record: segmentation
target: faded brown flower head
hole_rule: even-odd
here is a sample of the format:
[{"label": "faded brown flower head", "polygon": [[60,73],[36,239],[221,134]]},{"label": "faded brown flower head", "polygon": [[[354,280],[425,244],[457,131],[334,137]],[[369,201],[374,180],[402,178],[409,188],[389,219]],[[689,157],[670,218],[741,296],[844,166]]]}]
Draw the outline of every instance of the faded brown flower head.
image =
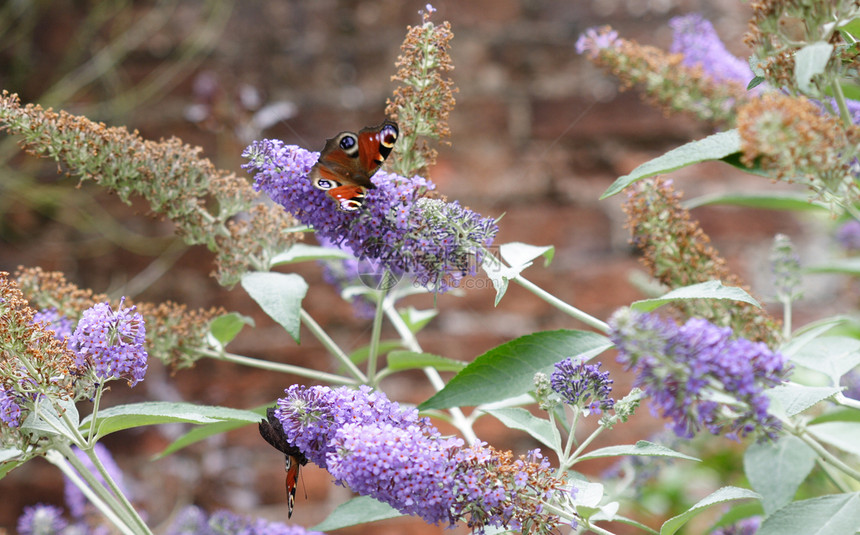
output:
[{"label": "faded brown flower head", "polygon": [[771,94],[745,104],[738,112],[738,129],[742,140],[743,164],[750,166],[759,163],[762,167],[772,172],[777,179],[789,182],[799,182],[808,186],[816,195],[832,205],[856,203],[860,198],[860,192],[855,181],[857,173],[856,165],[857,147],[860,142],[860,127],[846,126],[833,116],[823,113],[821,107],[802,97],[792,97],[780,94]]},{"label": "faded brown flower head", "polygon": [[856,16],[858,5],[856,0],[813,1],[785,0],[756,0],[749,3],[753,13],[744,41],[753,51],[753,55],[767,82],[773,86],[783,88],[795,93],[799,90],[795,77],[795,60],[797,51],[812,43],[826,42],[836,46],[836,55],[841,60],[828,62],[827,70],[822,79],[831,80],[847,73],[857,61],[860,51],[843,40],[834,21],[848,21]]},{"label": "faded brown flower head", "polygon": [[[125,128],[109,127],[84,117],[43,109],[30,103],[22,108],[17,96],[5,91],[0,95],[0,129],[22,137],[21,146],[30,154],[56,159],[69,174],[82,180],[91,180],[116,192],[125,203],[134,195],[140,195],[148,201],[154,213],[167,217],[176,225],[176,231],[188,244],[204,244],[218,255],[218,279],[224,285],[234,285],[247,269],[268,270],[268,265],[255,265],[252,261],[279,253],[297,240],[298,233],[286,232],[296,222],[281,210],[272,210],[261,222],[252,219],[244,224],[234,223],[234,228],[228,228],[230,221],[262,201],[246,180],[232,173],[217,169],[208,159],[200,157],[201,148],[183,144],[177,137],[157,142],[143,139],[136,132],[128,132]],[[251,230],[236,232],[235,224]]]},{"label": "faded brown flower head", "polygon": [[[50,403],[73,400],[75,396],[74,385],[74,356],[68,349],[65,343],[56,339],[53,332],[44,328],[41,323],[33,323],[34,311],[16,284],[6,272],[0,272],[0,386],[7,403],[13,400],[8,396],[16,397],[19,402],[14,402],[22,412],[17,418],[19,423],[23,422],[29,412],[28,406],[38,399]],[[27,441],[27,436],[4,432],[0,434],[0,445],[21,445],[21,440]]]},{"label": "faded brown flower head", "polygon": [[[681,195],[674,190],[670,181],[658,178],[639,182],[635,190],[630,193],[624,207],[632,237],[631,241],[643,254],[641,261],[653,277],[668,288],[672,289],[712,280],[720,280],[726,285],[740,287],[749,290],[738,276],[729,270],[725,261],[710,244],[710,240],[696,221],[692,221],[689,211],[680,205]],[[684,317],[702,317],[717,325],[731,327],[740,336],[753,340],[762,341],[773,347],[779,342],[779,324],[765,311],[750,304],[738,302],[685,300],[673,303]]]},{"label": "faded brown flower head", "polygon": [[429,20],[432,13],[430,9],[422,14],[423,20],[420,26],[409,26],[396,65],[399,71],[391,79],[400,83],[394,92],[394,98],[387,101],[386,114],[398,121],[402,133],[388,167],[402,176],[427,175],[427,168],[435,163],[437,151],[428,144],[427,139],[442,139],[450,136],[448,117],[455,104],[454,93],[458,91],[453,85],[453,81],[445,76],[454,67],[448,52],[453,35],[449,21],[438,26]]},{"label": "faded brown flower head", "polygon": [[[191,366],[201,355],[198,349],[210,349],[207,338],[211,321],[226,312],[222,307],[189,311],[186,306],[168,301],[161,304],[135,303],[126,298],[125,307],[137,306],[137,311],[143,316],[146,327],[146,348],[150,356],[158,358],[176,369]],[[110,302],[113,307],[118,307],[119,300],[111,301],[106,295],[96,294],[87,289],[81,289],[66,280],[62,272],[47,272],[37,268],[19,268],[16,276],[23,292],[34,306],[40,309],[55,308],[59,314],[77,322],[84,311],[97,303]]]},{"label": "faded brown flower head", "polygon": [[717,83],[699,67],[689,67],[682,64],[683,58],[682,54],[671,54],[657,48],[621,38],[610,27],[606,26],[583,36],[576,47],[582,52],[588,51],[587,58],[619,79],[623,90],[637,86],[644,92],[649,103],[661,107],[665,113],[676,112],[690,113],[700,119],[723,125],[731,125],[734,119],[736,107],[750,98],[746,88],[740,83],[724,80]]}]

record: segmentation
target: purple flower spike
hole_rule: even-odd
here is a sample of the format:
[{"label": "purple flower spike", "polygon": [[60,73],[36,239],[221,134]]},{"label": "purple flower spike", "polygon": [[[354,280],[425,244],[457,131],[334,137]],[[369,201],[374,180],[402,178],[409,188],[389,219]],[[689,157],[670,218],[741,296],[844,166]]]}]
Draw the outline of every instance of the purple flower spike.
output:
[{"label": "purple flower spike", "polygon": [[552,388],[567,404],[580,407],[599,414],[603,411],[612,409],[615,402],[609,395],[613,381],[609,377],[609,372],[599,372],[600,363],[588,366],[582,358],[575,361],[570,357],[555,365],[555,370],[551,376],[551,382]]},{"label": "purple flower spike", "polygon": [[73,349],[76,355],[75,365],[82,369],[91,369],[99,381],[125,378],[132,387],[143,379],[147,369],[147,353],[144,346],[145,338],[145,328],[142,316],[135,312],[135,307],[123,308],[124,297],[117,311],[113,310],[109,303],[99,303],[84,312],[80,321],[69,341],[69,347]]},{"label": "purple flower spike", "polygon": [[463,440],[455,437],[445,437],[413,408],[404,409],[381,393],[364,386],[357,390],[319,386],[307,387],[293,385],[279,401],[275,414],[281,422],[287,442],[300,450],[310,460],[329,471],[339,483],[391,505],[404,513],[419,516],[429,523],[452,525],[461,520],[479,531],[484,525],[515,527],[527,519],[531,524],[533,533],[549,534],[557,524],[558,518],[541,510],[541,500],[548,500],[562,482],[553,477],[550,463],[535,450],[515,461],[510,453],[500,453],[480,442],[465,448]]},{"label": "purple flower spike", "polygon": [[636,386],[642,387],[651,398],[652,411],[672,420],[675,433],[682,437],[691,437],[703,427],[715,435],[724,433],[733,440],[754,432],[774,437],[780,423],[767,412],[769,402],[763,391],[780,383],[788,370],[785,357],[770,350],[764,343],[732,338],[733,330],[716,326],[701,318],[693,318],[681,326],[652,314],[639,313],[623,308],[612,317],[610,337],[618,349],[618,361],[637,373]]},{"label": "purple flower spike", "polygon": [[255,141],[242,155],[251,160],[242,167],[254,174],[256,190],[262,190],[303,223],[313,227],[321,239],[353,251],[358,259],[371,261],[388,269],[396,276],[410,274],[420,284],[440,292],[458,285],[461,278],[476,274],[486,247],[491,244],[498,229],[493,218],[485,218],[455,202],[451,203],[424,197],[425,193],[435,188],[434,184],[419,176],[408,178],[382,171],[377,172],[372,179],[377,188],[367,191],[364,208],[356,212],[341,212],[327,193],[314,187],[308,178],[309,171],[320,155],[278,140]]},{"label": "purple flower spike", "polygon": [[695,13],[674,18],[668,23],[674,32],[672,44],[670,48],[670,52],[684,55],[683,65],[690,67],[700,66],[711,78],[718,82],[731,81],[746,85],[753,79],[754,75],[747,62],[736,57],[727,50],[717,34],[711,22],[705,19],[699,14]]},{"label": "purple flower spike", "polygon": [[59,314],[57,310],[53,308],[49,308],[40,311],[34,314],[33,319],[33,323],[41,323],[49,330],[53,330],[57,339],[63,341],[72,334],[72,321],[68,318]]},{"label": "purple flower spike", "polygon": [[0,421],[2,421],[11,427],[18,427],[20,424],[21,411],[20,402],[21,401],[14,391],[8,390],[4,387],[0,387]]},{"label": "purple flower spike", "polygon": [[20,535],[59,535],[66,527],[67,523],[62,517],[62,509],[56,506],[41,504],[25,507],[23,514],[19,517],[17,525],[17,530]]}]

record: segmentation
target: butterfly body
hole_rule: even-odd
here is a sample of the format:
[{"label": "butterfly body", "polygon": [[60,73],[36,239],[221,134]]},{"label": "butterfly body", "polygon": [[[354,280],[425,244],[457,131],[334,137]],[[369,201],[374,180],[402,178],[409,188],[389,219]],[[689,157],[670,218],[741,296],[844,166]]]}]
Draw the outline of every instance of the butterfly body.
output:
[{"label": "butterfly body", "polygon": [[311,169],[309,177],[315,188],[326,191],[342,211],[358,211],[363,204],[367,189],[376,188],[370,179],[379,169],[392,150],[399,135],[398,125],[392,121],[387,120],[375,127],[365,127],[356,134],[351,132],[343,132],[328,140],[320,155],[318,162]]},{"label": "butterfly body", "polygon": [[285,466],[286,474],[285,483],[288,501],[288,518],[290,518],[294,508],[297,485],[300,468],[307,463],[307,458],[299,449],[288,442],[280,420],[274,414],[275,410],[273,406],[267,410],[267,419],[259,422],[259,432],[266,441],[285,455]]}]

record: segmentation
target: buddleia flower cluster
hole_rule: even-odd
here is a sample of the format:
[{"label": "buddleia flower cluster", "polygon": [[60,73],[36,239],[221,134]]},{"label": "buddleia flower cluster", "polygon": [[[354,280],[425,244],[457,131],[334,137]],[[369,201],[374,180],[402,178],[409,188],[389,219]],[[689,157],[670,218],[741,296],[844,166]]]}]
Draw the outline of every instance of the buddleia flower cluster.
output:
[{"label": "buddleia flower cluster", "polygon": [[536,450],[515,460],[511,453],[499,452],[481,443],[465,446],[462,439],[444,436],[413,408],[403,408],[381,393],[364,386],[357,389],[293,385],[279,401],[275,416],[281,421],[287,441],[314,463],[328,470],[339,484],[348,486],[357,493],[370,496],[391,505],[403,513],[419,516],[428,523],[453,525],[461,521],[481,532],[486,525],[522,529],[532,533],[549,533],[559,520],[544,509],[544,503],[550,502],[561,482],[553,477],[549,463]]},{"label": "buddleia flower cluster", "polygon": [[600,363],[594,364],[588,364],[582,359],[567,358],[557,363],[550,379],[552,390],[558,394],[566,404],[584,409],[588,412],[599,414],[603,411],[611,410],[615,404],[615,400],[609,397],[613,382],[609,377],[609,371],[599,372]]},{"label": "buddleia flower cluster", "polygon": [[396,63],[398,70],[391,80],[399,83],[393,94],[394,98],[387,101],[385,113],[400,123],[403,129],[397,149],[391,158],[390,168],[403,175],[419,173],[426,175],[427,168],[435,163],[437,152],[427,144],[427,139],[443,139],[449,137],[448,117],[455,104],[454,95],[457,91],[451,79],[445,74],[455,68],[448,52],[453,35],[450,23],[436,24],[430,20],[436,9],[428,3],[419,13],[422,17],[422,25],[409,26]]},{"label": "buddleia flower cluster", "polygon": [[200,157],[201,148],[187,145],[178,139],[151,141],[120,127],[110,127],[63,111],[57,112],[32,104],[23,106],[16,95],[3,91],[0,95],[0,129],[20,137],[22,149],[32,154],[54,158],[68,174],[83,180],[91,180],[113,191],[126,203],[136,194],[147,200],[153,212],[170,219],[176,226],[177,232],[187,244],[204,244],[217,255],[217,276],[223,285],[234,285],[247,270],[267,270],[272,256],[293,244],[299,235],[287,230],[296,224],[281,210],[259,202],[247,181],[233,173],[217,169],[210,160]]},{"label": "buddleia flower cluster", "polygon": [[[168,365],[178,368],[191,366],[212,346],[208,336],[210,323],[218,316],[227,312],[221,307],[191,310],[184,305],[167,301],[157,304],[142,302],[133,303],[137,311],[143,318],[147,327],[146,349],[149,356],[163,361]],[[62,341],[65,335],[71,335],[72,329],[85,311],[96,304],[110,301],[107,295],[97,294],[89,289],[83,289],[68,281],[61,272],[44,270],[36,268],[20,268],[16,273],[17,282],[32,307],[40,309],[35,316],[36,321],[42,320],[49,329],[54,330],[58,339]]]},{"label": "buddleia flower cluster", "polygon": [[[703,68],[702,63],[697,60],[703,50],[707,50],[711,55],[707,63],[713,62],[716,70],[721,70],[720,65],[731,63],[730,73],[735,71],[735,65],[726,55],[719,41],[708,42],[709,36],[715,36],[711,29],[700,23],[696,42],[688,38],[687,30],[690,25],[680,21],[674,24],[675,40],[672,53],[619,37],[618,33],[610,27],[590,28],[577,39],[576,50],[598,66],[607,70],[620,80],[624,89],[639,85],[651,103],[661,106],[666,111],[691,113],[700,119],[720,124],[732,124],[734,120],[734,107],[750,98],[745,87],[751,75],[744,81],[720,77],[715,79],[711,69]],[[681,49],[693,43],[698,54],[687,58]]]},{"label": "buddleia flower cluster", "polygon": [[[652,276],[667,288],[672,289],[718,279],[728,286],[745,287],[743,280],[728,269],[726,261],[710,243],[710,238],[682,204],[681,194],[674,189],[672,181],[659,177],[639,181],[631,190],[623,207],[631,234],[631,241],[642,253],[641,262]],[[703,317],[714,323],[731,327],[741,336],[776,346],[779,340],[779,324],[764,310],[747,303],[712,301],[685,300],[672,304],[687,317]]]},{"label": "buddleia flower cluster", "polygon": [[498,230],[495,219],[483,217],[458,203],[426,198],[424,194],[436,188],[433,183],[419,176],[408,178],[383,171],[376,172],[372,179],[377,188],[367,191],[364,208],[357,212],[342,212],[327,193],[314,187],[307,176],[320,154],[269,139],[255,142],[242,153],[250,161],[242,167],[254,174],[254,188],[263,192],[303,223],[312,226],[322,239],[353,251],[358,259],[371,261],[397,275],[409,274],[419,284],[439,292],[458,286],[463,277],[475,275],[487,248],[491,245]]},{"label": "buddleia flower cluster", "polygon": [[119,306],[115,311],[109,303],[99,303],[84,311],[73,332],[69,332],[70,324],[54,310],[44,310],[38,313],[32,309],[21,291],[6,273],[0,273],[0,439],[0,444],[20,446],[31,441],[32,437],[12,432],[34,411],[36,404],[52,405],[56,408],[68,403],[90,398],[96,386],[115,379],[126,379],[131,387],[143,379],[147,366],[147,353],[144,346],[145,328],[142,317],[131,308]]},{"label": "buddleia flower cluster", "polygon": [[643,388],[650,400],[652,412],[670,420],[673,429],[679,437],[689,438],[704,428],[716,435],[724,434],[733,439],[749,435],[774,437],[780,426],[778,421],[768,413],[769,400],[764,394],[765,390],[782,383],[789,369],[785,356],[769,349],[764,343],[734,337],[731,329],[718,327],[700,318],[693,318],[681,325],[653,314],[636,312],[629,309],[620,309],[610,320],[610,337],[618,349],[618,361],[636,373],[635,386]]},{"label": "buddleia flower cluster", "polygon": [[[58,340],[53,331],[45,329],[44,323],[34,321],[35,311],[31,308],[18,287],[9,277],[8,273],[0,272],[0,436],[4,445],[14,445],[17,436],[9,429],[18,428],[31,411],[36,402],[46,400],[58,403],[74,400],[76,394],[74,372],[76,367],[73,354],[62,341]],[[26,440],[26,436],[17,438]]]},{"label": "buddleia flower cluster", "polygon": [[115,311],[109,303],[99,303],[85,311],[68,343],[75,354],[75,365],[78,370],[89,370],[98,384],[113,379],[126,379],[130,387],[134,386],[143,379],[147,369],[147,353],[144,346],[145,338],[145,326],[141,315],[135,311],[135,306],[123,308],[124,298]]}]

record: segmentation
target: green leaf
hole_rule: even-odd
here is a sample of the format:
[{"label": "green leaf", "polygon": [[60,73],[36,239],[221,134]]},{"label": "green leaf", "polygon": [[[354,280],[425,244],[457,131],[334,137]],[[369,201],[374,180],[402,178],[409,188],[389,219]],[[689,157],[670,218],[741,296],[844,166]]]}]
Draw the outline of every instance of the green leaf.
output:
[{"label": "green leaf", "polygon": [[[660,535],[657,531],[646,525],[642,523],[627,517],[620,515],[615,515],[612,520],[613,522],[625,524],[633,527],[640,531],[654,535]],[[598,515],[593,515],[592,520],[596,521],[601,520]]]},{"label": "green leaf", "polygon": [[839,29],[848,33],[855,37],[855,38],[860,37],[860,18],[856,18],[849,21],[842,25]]},{"label": "green leaf", "polygon": [[[99,438],[114,432],[140,426],[179,422],[206,424],[225,421],[234,421],[246,423],[257,423],[260,419],[260,415],[251,411],[215,406],[203,406],[191,403],[179,402],[163,402],[153,401],[115,406],[99,411],[96,426]],[[87,416],[80,425],[80,431],[88,431],[91,416]]]},{"label": "green leaf", "polygon": [[685,512],[666,521],[662,526],[660,531],[660,535],[671,535],[675,533],[685,524],[691,519],[701,513],[707,508],[718,504],[740,499],[761,499],[760,495],[747,489],[729,486],[721,488],[703,499]]},{"label": "green leaf", "polygon": [[353,259],[354,256],[343,250],[338,248],[317,246],[298,242],[285,251],[276,255],[271,262],[272,266],[316,260],[338,260]]},{"label": "green leaf", "polygon": [[755,535],[783,535],[787,534],[822,535],[854,535],[860,525],[860,493],[851,493],[830,495],[794,502],[766,517]]},{"label": "green leaf", "polygon": [[795,57],[795,80],[800,90],[807,94],[811,93],[814,89],[812,82],[812,78],[817,75],[824,73],[827,64],[830,59],[834,46],[825,42],[817,42],[805,46],[796,52]]},{"label": "green leaf", "polygon": [[690,209],[702,206],[713,205],[729,205],[780,211],[795,211],[828,210],[829,208],[819,201],[810,200],[809,195],[803,192],[784,191],[769,193],[731,193],[707,195],[688,200],[682,203],[685,208]]},{"label": "green leaf", "polygon": [[537,246],[519,242],[504,243],[499,247],[502,258],[511,266],[529,266],[536,259],[542,256],[545,258],[544,265],[549,265],[553,258],[555,250],[553,246]]},{"label": "green leaf", "polygon": [[404,515],[389,505],[368,496],[359,496],[337,507],[324,521],[308,529],[315,531],[322,531],[326,532],[351,526],[376,521],[399,517]]},{"label": "green leaf", "polygon": [[815,465],[816,453],[800,439],[792,435],[784,435],[776,442],[752,443],[744,454],[744,469],[752,488],[762,496],[762,506],[767,516],[791,502],[797,490]]},{"label": "green leaf", "polygon": [[860,275],[860,257],[848,257],[850,258],[832,259],[825,263],[809,266],[804,268],[804,272],[809,273],[830,273],[854,275]]},{"label": "green leaf", "polygon": [[742,160],[743,156],[742,152],[736,152],[720,159],[721,161],[747,173],[767,178],[772,178],[772,173],[761,166],[759,158],[750,166]]},{"label": "green leaf", "polygon": [[[187,432],[176,439],[163,450],[154,456],[153,459],[159,459],[167,456],[194,443],[201,441],[209,437],[243,427],[248,425],[248,422],[243,420],[233,420],[199,425],[194,427]],[[267,408],[272,404],[268,404],[257,408],[251,409],[251,412],[259,415],[258,420],[263,418]]]},{"label": "green leaf", "polygon": [[[840,86],[844,95],[846,99],[853,100],[860,100],[860,86],[854,84],[842,82]],[[855,44],[854,46],[856,51],[857,44]]]},{"label": "green leaf", "polygon": [[658,444],[647,441],[641,440],[634,445],[619,445],[606,447],[595,450],[579,457],[579,461],[596,458],[627,455],[669,457],[701,462],[701,459],[683,454]]},{"label": "green leaf", "polygon": [[774,387],[764,392],[770,398],[774,405],[769,411],[774,412],[780,408],[785,411],[786,416],[790,417],[801,413],[819,402],[832,396],[841,390],[839,387],[814,387],[792,384],[785,384]]},{"label": "green leaf", "polygon": [[860,364],[860,340],[843,336],[823,336],[816,339],[814,343],[807,344],[797,350],[790,358],[791,362],[808,369],[825,374],[830,380],[830,384],[835,386],[839,384],[841,377]]},{"label": "green leaf", "polygon": [[254,323],[253,318],[234,312],[218,316],[210,323],[210,332],[221,345],[226,345],[234,339],[242,329],[246,325],[253,327]]},{"label": "green leaf", "polygon": [[505,294],[510,281],[517,277],[521,271],[527,267],[522,265],[514,267],[504,266],[501,262],[492,260],[485,258],[481,265],[486,275],[491,281],[496,292],[494,306],[497,306],[500,301]]},{"label": "green leaf", "polygon": [[425,327],[438,313],[438,309],[419,310],[411,306],[410,306],[404,310],[400,310],[399,314],[406,324],[411,332],[415,334]]},{"label": "green leaf", "polygon": [[0,449],[0,479],[17,467],[22,465],[25,461],[21,459],[24,452],[16,448],[6,448],[4,449]]},{"label": "green leaf", "polygon": [[495,348],[478,357],[457,375],[439,392],[419,406],[419,410],[438,409],[475,405],[516,397],[533,389],[533,377],[536,372],[551,373],[552,366],[565,358],[587,353],[595,355],[613,346],[606,337],[592,332],[569,330],[558,330],[533,333],[513,340]]},{"label": "green leaf", "polygon": [[403,350],[399,350],[390,352],[387,357],[387,367],[393,371],[430,367],[442,371],[453,371],[457,372],[463,369],[468,363],[457,360],[446,358],[438,355],[427,353],[421,353]]},{"label": "green leaf", "polygon": [[719,281],[715,280],[675,289],[660,297],[637,301],[631,304],[630,308],[641,311],[648,312],[674,300],[689,299],[725,299],[746,302],[761,307],[758,302],[742,289],[737,287],[725,286]]},{"label": "green leaf", "polygon": [[242,286],[270,317],[286,329],[293,339],[298,343],[300,335],[301,303],[307,292],[308,286],[302,277],[296,274],[286,274],[270,272],[252,272],[244,275],[241,280]]},{"label": "green leaf", "polygon": [[750,81],[747,86],[748,91],[758,86],[767,80],[763,77],[759,76],[754,76]]},{"label": "green leaf", "polygon": [[[21,429],[33,431],[38,435],[50,436],[61,435],[72,441],[77,440],[74,427],[70,428],[66,421],[69,421],[72,426],[79,426],[79,413],[73,401],[69,400],[59,400],[49,401],[46,397],[36,403],[37,410],[31,411],[27,417],[21,425]],[[60,416],[61,412],[65,417],[65,419]],[[58,407],[53,404],[59,405],[59,413]]]},{"label": "green leaf", "polygon": [[725,132],[721,132],[696,141],[691,142],[668,152],[639,166],[629,174],[618,178],[600,198],[604,199],[618,193],[630,185],[641,179],[656,175],[665,173],[700,162],[712,160],[717,160],[741,151],[740,137],[736,129]]},{"label": "green leaf", "polygon": [[[393,351],[402,349],[403,345],[402,340],[396,339],[398,340],[384,340],[380,341],[377,349],[379,354],[384,354]],[[364,362],[369,358],[370,352],[370,345],[365,345],[356,349],[349,354],[349,358],[353,363],[358,364]],[[339,371],[343,371],[343,367],[341,366]]]},{"label": "green leaf", "polygon": [[497,409],[490,409],[483,411],[495,417],[509,428],[524,431],[543,444],[560,454],[562,450],[561,439],[558,430],[550,421],[535,416],[525,409],[521,408],[501,408]]},{"label": "green leaf", "polygon": [[856,456],[860,456],[860,423],[843,421],[829,422],[811,425],[806,429],[814,436],[820,440],[844,451],[852,454]]}]

